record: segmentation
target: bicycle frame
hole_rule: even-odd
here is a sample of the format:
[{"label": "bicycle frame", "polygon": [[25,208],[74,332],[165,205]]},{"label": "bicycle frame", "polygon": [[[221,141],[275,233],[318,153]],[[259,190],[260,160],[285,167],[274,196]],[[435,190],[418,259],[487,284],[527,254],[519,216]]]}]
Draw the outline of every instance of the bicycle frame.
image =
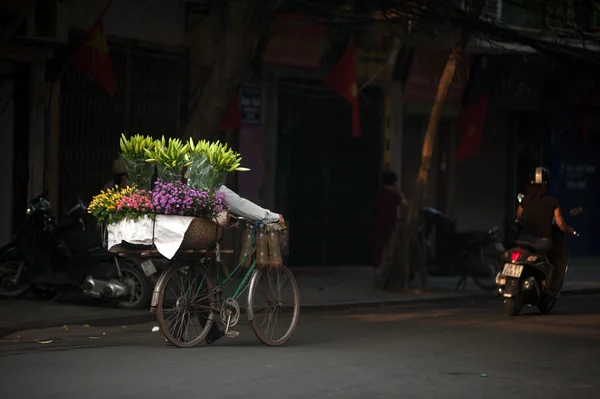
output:
[{"label": "bicycle frame", "polygon": [[[248,258],[253,256],[256,251],[256,243],[255,239],[256,229],[260,224],[260,222],[255,222],[255,228],[252,232],[252,247],[250,252],[240,260],[238,264],[225,280],[221,281],[220,268],[217,267],[216,278],[217,291],[208,295],[211,296],[217,293],[221,293],[231,279],[240,271],[242,266]],[[248,282],[253,274],[257,266],[256,259],[253,259],[251,264],[237,288],[232,296],[233,299],[237,300],[245,290]],[[202,285],[202,281],[197,288],[199,290]],[[216,311],[220,311],[220,309],[210,309]],[[197,296],[198,291],[196,292]]]}]

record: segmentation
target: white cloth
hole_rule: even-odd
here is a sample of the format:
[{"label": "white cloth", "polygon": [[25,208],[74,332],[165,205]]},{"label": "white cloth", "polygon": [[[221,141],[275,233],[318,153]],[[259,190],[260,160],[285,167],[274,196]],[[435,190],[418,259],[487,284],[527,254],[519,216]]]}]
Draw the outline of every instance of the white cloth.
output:
[{"label": "white cloth", "polygon": [[279,222],[280,215],[269,210],[261,207],[246,199],[241,197],[236,193],[223,185],[219,190],[221,192],[225,194],[227,202],[230,208],[230,213],[250,220],[261,221],[266,221],[272,223]]},{"label": "white cloth", "polygon": [[123,220],[118,223],[112,224],[107,227],[108,233],[108,249],[123,242],[135,245],[144,245],[148,246],[154,244],[159,253],[168,259],[172,259],[180,247],[189,226],[194,219],[194,217],[167,215],[156,215],[156,220],[154,221],[146,217],[134,221],[127,219]]},{"label": "white cloth", "polygon": [[156,215],[154,238],[154,244],[158,252],[166,258],[171,260],[179,249],[186,233],[190,225],[194,219],[193,217],[166,215]]}]

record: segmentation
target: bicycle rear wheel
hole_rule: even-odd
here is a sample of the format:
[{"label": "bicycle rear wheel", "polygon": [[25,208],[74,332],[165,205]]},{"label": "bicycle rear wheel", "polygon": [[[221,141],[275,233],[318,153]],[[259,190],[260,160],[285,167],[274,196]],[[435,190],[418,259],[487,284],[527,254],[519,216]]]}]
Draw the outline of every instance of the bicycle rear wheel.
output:
[{"label": "bicycle rear wheel", "polygon": [[200,263],[185,264],[175,265],[168,269],[157,290],[159,294],[156,310],[159,325],[166,339],[173,345],[180,348],[188,348],[196,346],[204,340],[209,332],[215,316],[211,309],[216,307],[215,293],[216,285],[210,273]]},{"label": "bicycle rear wheel", "polygon": [[251,319],[251,326],[258,339],[267,346],[282,346],[291,338],[299,318],[299,290],[295,279],[291,271],[286,266],[275,268],[263,268],[255,272],[251,281],[248,296],[248,312]]}]

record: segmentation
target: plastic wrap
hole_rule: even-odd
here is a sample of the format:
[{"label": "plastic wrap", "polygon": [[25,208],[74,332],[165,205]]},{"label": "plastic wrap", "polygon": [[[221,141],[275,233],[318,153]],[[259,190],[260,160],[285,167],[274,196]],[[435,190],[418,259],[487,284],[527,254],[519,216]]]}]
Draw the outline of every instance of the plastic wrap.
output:
[{"label": "plastic wrap", "polygon": [[188,169],[189,172],[187,185],[195,190],[201,190],[205,187],[202,187],[202,177],[204,170],[208,164],[208,159],[203,155],[196,155],[191,158],[191,163]]},{"label": "plastic wrap", "polygon": [[289,254],[289,221],[286,228],[280,231],[280,235],[279,240],[280,238],[281,254],[283,256],[288,256]]},{"label": "plastic wrap", "polygon": [[201,189],[207,190],[218,189],[225,183],[228,171],[225,171],[216,169],[212,166],[210,164],[206,163],[198,180],[198,184]]},{"label": "plastic wrap", "polygon": [[280,225],[270,225],[267,236],[269,262],[271,267],[281,267],[283,263],[281,252],[280,241]]},{"label": "plastic wrap", "polygon": [[123,158],[128,173],[129,179],[134,186],[141,190],[150,190],[151,182],[154,170],[154,164],[149,163],[144,159],[140,159],[132,160]]},{"label": "plastic wrap", "polygon": [[240,254],[239,263],[243,262],[241,265],[242,268],[247,268],[251,266],[252,258],[251,256],[247,256],[252,252],[252,234],[253,230],[252,227],[247,227],[244,232],[242,236],[242,245]]},{"label": "plastic wrap", "polygon": [[270,265],[268,254],[268,250],[267,237],[264,232],[263,228],[259,228],[255,235],[256,245],[256,262],[259,267],[265,267]]},{"label": "plastic wrap", "polygon": [[163,165],[157,165],[157,173],[158,171],[157,177],[163,182],[181,181],[182,179],[182,175],[181,170],[175,170],[168,168],[167,168]]}]

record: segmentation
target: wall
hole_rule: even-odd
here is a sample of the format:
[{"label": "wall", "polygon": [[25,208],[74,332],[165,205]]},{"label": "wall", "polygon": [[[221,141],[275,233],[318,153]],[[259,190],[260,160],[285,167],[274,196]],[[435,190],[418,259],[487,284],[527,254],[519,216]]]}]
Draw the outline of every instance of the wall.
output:
[{"label": "wall", "polygon": [[243,166],[249,168],[250,171],[238,173],[238,193],[251,201],[256,203],[260,203],[260,199],[259,195],[261,183],[261,178],[263,167],[263,156],[264,150],[263,131],[262,126],[243,126],[239,131],[239,150],[242,155]]},{"label": "wall", "polygon": [[[107,35],[131,38],[160,44],[176,46],[183,45],[186,39],[185,30],[185,19],[183,6],[181,0],[113,0],[111,5],[102,19],[103,26]],[[78,0],[69,2],[69,26],[85,30],[89,30],[96,20],[108,2],[108,0]]]},{"label": "wall", "polygon": [[[522,57],[498,56],[484,56],[476,58],[471,66],[471,79],[467,93],[472,101],[487,92],[492,93],[484,128],[481,156],[469,158],[457,165],[455,192],[455,214],[458,230],[486,230],[495,225],[504,228],[506,220],[514,215],[515,209],[516,185],[522,176],[526,176],[531,167],[522,162],[523,143],[532,141],[534,146],[539,147],[539,136],[544,127],[543,102],[549,86],[547,81],[551,67],[533,58],[524,61]],[[531,157],[525,157],[528,162]]]},{"label": "wall", "polygon": [[456,185],[454,198],[455,206],[455,216],[459,230],[486,230],[496,225],[503,227],[506,216],[506,198],[510,189],[506,184],[508,165],[508,135],[510,112],[506,111],[488,110],[482,141],[482,151],[480,156],[466,159],[456,166]]},{"label": "wall", "polygon": [[45,142],[46,137],[45,122],[45,108],[47,104],[45,80],[46,64],[32,64],[30,68],[30,102],[29,149],[29,176],[28,197],[32,198],[40,194],[44,191]]},{"label": "wall", "polygon": [[0,169],[2,172],[0,175],[0,187],[4,187],[0,192],[0,245],[6,244],[12,237],[13,189],[13,170],[14,154],[13,150],[14,126],[14,104],[12,100],[13,90],[13,80],[8,76],[3,76],[0,82],[0,114],[0,124],[1,140],[3,148],[3,155],[0,159]]},{"label": "wall", "polygon": [[390,83],[389,89],[391,113],[392,135],[390,141],[390,168],[398,175],[398,184],[402,187],[402,160],[403,138],[403,130],[404,110],[402,96],[402,82],[394,81]]}]

